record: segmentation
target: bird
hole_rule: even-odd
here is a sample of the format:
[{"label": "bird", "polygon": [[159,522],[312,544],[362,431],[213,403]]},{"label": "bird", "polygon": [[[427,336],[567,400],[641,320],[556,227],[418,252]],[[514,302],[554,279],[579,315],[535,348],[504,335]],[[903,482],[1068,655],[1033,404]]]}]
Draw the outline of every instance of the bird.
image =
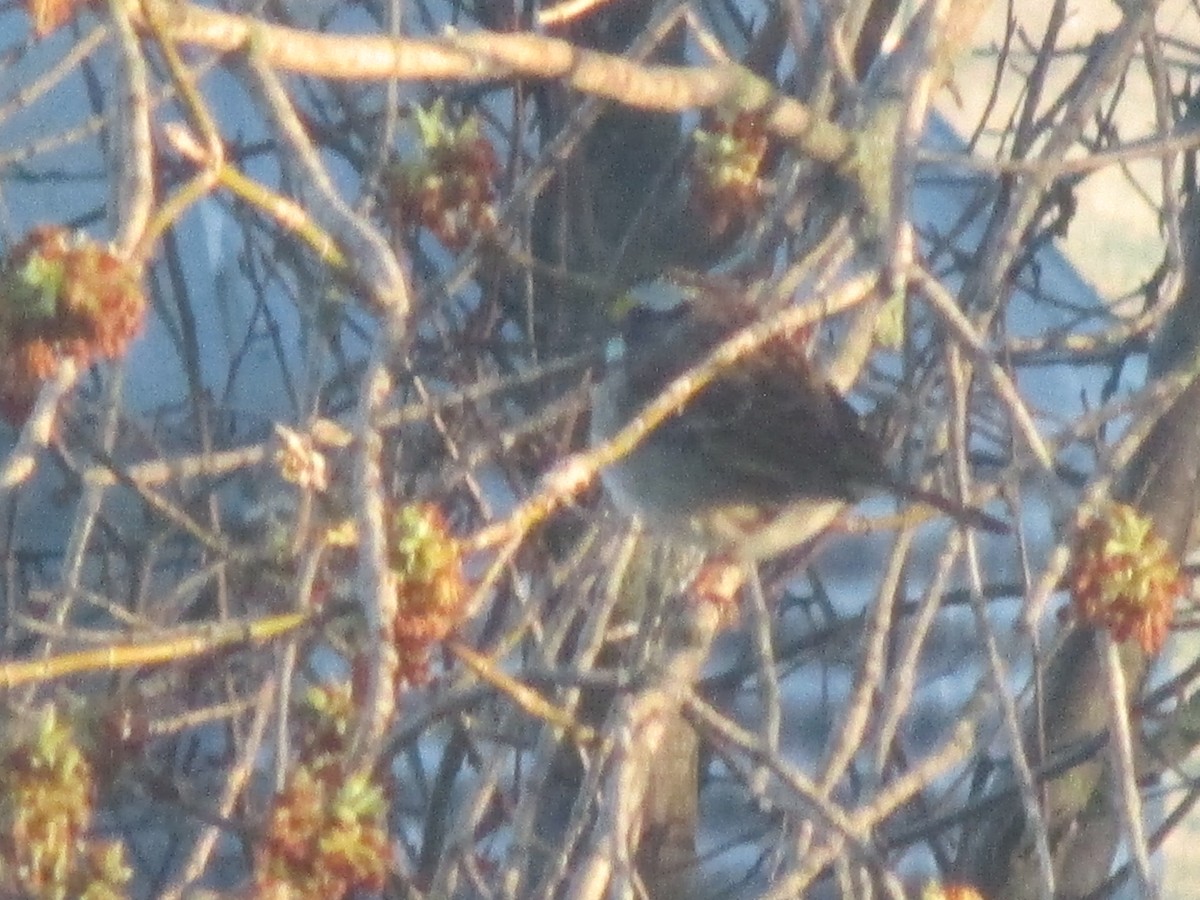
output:
[{"label": "bird", "polygon": [[[805,543],[828,527],[847,507],[873,494],[885,494],[930,506],[964,524],[996,533],[1008,532],[1008,525],[986,513],[903,481],[891,471],[881,443],[864,428],[858,413],[810,362],[799,334],[773,336],[762,345],[723,370],[601,473],[601,480],[617,509],[640,518],[654,532],[749,561],[765,560]],[[760,317],[760,309],[733,291],[699,291],[666,309],[636,304],[624,315],[624,350],[592,389],[590,445],[603,444],[634,419],[666,386],[695,366],[719,344]]]}]

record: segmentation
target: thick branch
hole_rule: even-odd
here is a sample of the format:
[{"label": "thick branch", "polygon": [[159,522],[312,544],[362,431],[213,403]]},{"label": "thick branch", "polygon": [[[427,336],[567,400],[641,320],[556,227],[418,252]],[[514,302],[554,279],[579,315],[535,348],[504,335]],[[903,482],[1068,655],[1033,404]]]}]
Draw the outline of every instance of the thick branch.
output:
[{"label": "thick branch", "polygon": [[[271,68],[339,80],[394,79],[404,81],[433,80],[473,83],[512,78],[559,80],[578,91],[646,110],[677,111],[718,107],[739,110],[761,110],[767,130],[782,138],[801,141],[804,153],[826,163],[843,163],[852,149],[851,135],[835,125],[815,117],[804,104],[778,94],[772,85],[742,67],[732,64],[704,67],[639,64],[616,55],[580,48],[562,39],[526,33],[481,32],[428,39],[362,35],[319,34],[183,3],[164,5],[154,13],[167,23],[172,40],[225,52],[244,50],[253,34],[255,50]],[[149,16],[139,9],[132,16],[138,27],[148,28]]]}]

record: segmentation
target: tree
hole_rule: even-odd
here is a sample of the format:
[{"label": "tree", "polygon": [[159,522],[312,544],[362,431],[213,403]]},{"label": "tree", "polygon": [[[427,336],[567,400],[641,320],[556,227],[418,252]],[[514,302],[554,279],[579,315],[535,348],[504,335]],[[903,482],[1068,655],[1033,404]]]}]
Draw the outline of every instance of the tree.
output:
[{"label": "tree", "polygon": [[[196,4],[113,0],[104,8],[42,3],[4,14],[0,175],[7,248],[0,271],[0,396],[16,440],[3,463],[7,718],[0,776],[0,882],[17,896],[512,896],[893,896],[1078,897],[1154,891],[1150,855],[1194,801],[1188,788],[1156,810],[1146,799],[1191,751],[1192,672],[1187,660],[1153,668],[1183,588],[1195,517],[1194,277],[1187,125],[1182,28],[1155,30],[1160,4],[1126,5],[1075,53],[1065,4],[1054,4],[1039,35],[1009,28],[987,83],[955,77],[987,4],[950,0],[902,14],[894,4],[662,2],[315,6],[279,3],[234,12]],[[699,550],[614,511],[598,476],[715,379],[781,339],[806,350],[836,390],[849,396],[906,480],[1009,519],[1013,534],[984,537],[919,505],[873,502],[845,511],[817,538],[722,582]],[[756,314],[606,442],[588,444],[589,393],[632,287],[662,277],[695,290],[736,293]],[[1125,298],[1099,296],[1056,273],[1055,241],[1080,230],[1092,177],[1153,160],[1167,254]],[[930,109],[952,97],[984,101],[980,122],[1004,121],[995,140],[932,148]],[[1152,98],[1156,130],[1130,136],[1121,117],[1136,84]]]}]

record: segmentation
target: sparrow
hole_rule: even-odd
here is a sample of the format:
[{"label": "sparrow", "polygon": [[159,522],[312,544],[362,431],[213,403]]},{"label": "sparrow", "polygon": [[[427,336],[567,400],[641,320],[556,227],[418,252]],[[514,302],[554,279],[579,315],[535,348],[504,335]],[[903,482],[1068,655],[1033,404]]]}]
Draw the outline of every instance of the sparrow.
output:
[{"label": "sparrow", "polygon": [[[880,492],[930,506],[969,526],[1003,534],[1009,527],[992,516],[899,480],[890,469],[880,442],[866,431],[857,412],[809,361],[800,335],[787,334],[775,337],[719,373],[624,456],[605,469],[601,479],[618,510],[641,517],[651,530],[750,561],[774,557],[815,537],[850,505]],[[663,389],[760,314],[755,306],[723,292],[707,295],[702,291],[666,310],[635,305],[625,317],[624,350],[593,389],[590,440],[594,447],[608,440],[639,414]]]}]

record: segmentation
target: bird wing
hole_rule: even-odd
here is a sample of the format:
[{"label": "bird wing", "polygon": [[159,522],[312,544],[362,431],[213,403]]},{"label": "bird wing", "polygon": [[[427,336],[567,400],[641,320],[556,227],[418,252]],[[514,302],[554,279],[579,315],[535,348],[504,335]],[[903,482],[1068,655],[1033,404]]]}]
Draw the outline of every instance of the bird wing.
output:
[{"label": "bird wing", "polygon": [[803,497],[857,500],[868,490],[891,481],[879,444],[862,429],[858,415],[848,402],[809,365],[798,348],[783,340],[770,342],[755,355],[732,366],[703,388],[680,412],[660,425],[656,439],[671,444],[677,454],[696,454],[706,459],[705,469],[714,473],[713,495],[725,502],[782,506]]}]

